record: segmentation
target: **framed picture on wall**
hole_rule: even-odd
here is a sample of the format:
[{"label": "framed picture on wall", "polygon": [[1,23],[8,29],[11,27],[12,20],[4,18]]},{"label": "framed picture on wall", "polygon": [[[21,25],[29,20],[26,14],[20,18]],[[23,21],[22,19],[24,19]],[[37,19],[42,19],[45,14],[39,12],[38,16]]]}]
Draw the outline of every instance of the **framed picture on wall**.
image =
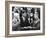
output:
[{"label": "framed picture on wall", "polygon": [[6,20],[5,18],[6,22],[5,24],[6,24],[5,28],[6,26],[5,32],[6,30],[6,35],[5,33],[6,37],[9,36],[27,36],[40,35],[44,35],[45,33],[45,4],[43,3],[37,3],[29,2],[25,2],[11,1],[6,1],[5,6],[6,4],[5,11],[6,11],[5,16]]}]

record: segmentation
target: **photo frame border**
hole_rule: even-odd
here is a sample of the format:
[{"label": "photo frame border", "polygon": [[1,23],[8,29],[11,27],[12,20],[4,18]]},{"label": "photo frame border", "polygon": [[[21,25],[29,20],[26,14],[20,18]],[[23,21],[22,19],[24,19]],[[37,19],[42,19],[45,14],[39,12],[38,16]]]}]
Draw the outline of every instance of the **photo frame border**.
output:
[{"label": "photo frame border", "polygon": [[[45,3],[40,3],[30,2],[26,2],[14,1],[5,1],[5,37],[15,37],[26,36],[34,36],[41,35],[45,35]],[[43,33],[38,33],[26,34],[16,34],[18,35],[14,34],[10,35],[9,32],[9,4],[16,4],[17,3],[27,4],[38,5],[42,5],[43,7]]]}]

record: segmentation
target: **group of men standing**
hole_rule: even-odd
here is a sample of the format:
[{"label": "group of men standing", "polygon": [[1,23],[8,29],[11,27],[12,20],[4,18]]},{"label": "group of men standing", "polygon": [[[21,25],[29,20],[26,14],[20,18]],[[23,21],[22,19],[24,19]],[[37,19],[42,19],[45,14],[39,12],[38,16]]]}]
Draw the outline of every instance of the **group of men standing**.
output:
[{"label": "group of men standing", "polygon": [[[18,9],[14,8],[14,13],[13,14],[14,14],[14,17],[12,22],[13,22],[13,26],[17,27],[17,28],[20,28],[18,26],[20,26],[20,27],[28,27],[29,25],[30,27],[36,27],[36,30],[37,28],[40,28],[40,9],[39,8],[21,7],[20,8],[17,8]],[[17,18],[17,20],[15,20]],[[15,19],[14,19],[15,18]]]}]

